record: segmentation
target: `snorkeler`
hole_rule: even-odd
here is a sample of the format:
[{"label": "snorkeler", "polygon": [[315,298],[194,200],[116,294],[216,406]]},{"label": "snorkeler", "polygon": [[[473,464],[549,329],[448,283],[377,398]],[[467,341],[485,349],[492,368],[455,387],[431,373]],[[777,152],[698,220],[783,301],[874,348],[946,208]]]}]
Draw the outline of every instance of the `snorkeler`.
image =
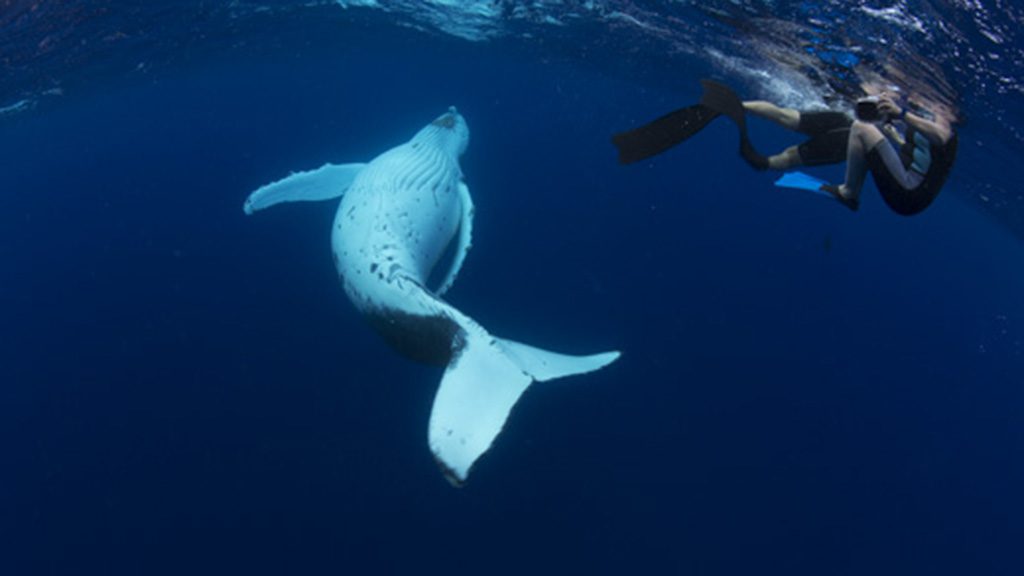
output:
[{"label": "snorkeler", "polygon": [[[956,157],[958,138],[951,125],[951,115],[941,106],[934,106],[931,119],[924,117],[924,112],[911,111],[897,104],[891,93],[860,99],[856,106],[857,119],[851,127],[847,153],[845,182],[839,185],[822,184],[819,189],[828,193],[852,210],[858,210],[860,195],[866,174],[870,171],[882,198],[893,211],[902,215],[917,214],[929,206],[939,193],[951,170]],[[896,121],[905,126],[902,132],[897,128]]]},{"label": "snorkeler", "polygon": [[[703,94],[701,103],[677,110],[635,129],[614,135],[612,140],[618,149],[620,163],[627,164],[659,154],[693,136],[718,116],[724,115],[734,121],[740,132],[740,154],[756,170],[787,170],[801,166],[815,166],[840,163],[846,160],[850,129],[853,119],[845,113],[836,111],[803,111],[781,107],[766,101],[742,101],[728,86],[709,80],[702,80]],[[810,136],[806,141],[767,157],[758,153],[752,144],[747,132],[745,112],[749,112],[786,128]]]},{"label": "snorkeler", "polygon": [[[740,135],[740,155],[753,167],[760,170],[788,170],[800,166],[817,166],[847,161],[845,182],[837,186],[798,172],[788,173],[775,184],[828,194],[851,210],[857,210],[865,176],[870,171],[885,202],[895,212],[902,215],[918,214],[931,204],[944,184],[954,162],[957,148],[957,137],[951,126],[950,115],[937,105],[930,121],[922,112],[911,112],[897,104],[890,93],[859,99],[855,107],[856,119],[838,111],[801,111],[780,107],[765,101],[742,101],[731,89],[717,82],[701,80],[704,93],[700,104],[680,109],[638,128],[614,135],[612,140],[618,149],[620,163],[626,164],[659,154],[693,136],[719,115],[726,115],[737,125]],[[758,154],[747,135],[746,111],[811,137],[804,142],[768,157]]]}]

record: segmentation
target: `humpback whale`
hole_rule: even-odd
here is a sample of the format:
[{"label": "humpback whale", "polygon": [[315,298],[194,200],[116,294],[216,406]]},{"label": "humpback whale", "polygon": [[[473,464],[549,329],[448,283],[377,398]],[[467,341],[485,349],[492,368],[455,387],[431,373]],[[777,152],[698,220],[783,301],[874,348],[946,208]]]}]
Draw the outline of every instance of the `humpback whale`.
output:
[{"label": "humpback whale", "polygon": [[[326,200],[342,197],[332,226],[331,242],[334,262],[348,298],[390,345],[411,359],[446,367],[433,403],[428,428],[428,444],[447,479],[458,487],[465,481],[474,463],[487,450],[503,427],[514,404],[532,382],[591,372],[612,363],[619,355],[616,351],[583,356],[559,354],[495,336],[441,298],[457,277],[471,244],[474,207],[458,161],[470,141],[466,120],[453,107],[417,132],[410,140],[383,153],[367,163],[327,164],[313,171],[299,172],[255,190],[243,203],[246,215],[283,202]],[[448,263],[442,274],[431,274],[443,262]],[[433,288],[427,284],[433,277],[440,279]]]}]

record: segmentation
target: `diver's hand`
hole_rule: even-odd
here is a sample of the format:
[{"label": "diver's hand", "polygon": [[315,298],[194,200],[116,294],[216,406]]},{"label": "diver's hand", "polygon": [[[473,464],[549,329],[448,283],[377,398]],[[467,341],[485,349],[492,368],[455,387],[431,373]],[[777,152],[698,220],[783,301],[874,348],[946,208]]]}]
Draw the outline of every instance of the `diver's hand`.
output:
[{"label": "diver's hand", "polygon": [[901,147],[905,144],[905,139],[902,133],[894,125],[890,117],[881,127],[883,134]]},{"label": "diver's hand", "polygon": [[896,103],[894,99],[888,96],[882,96],[878,104],[879,115],[890,121],[900,118],[903,111],[901,107]]}]

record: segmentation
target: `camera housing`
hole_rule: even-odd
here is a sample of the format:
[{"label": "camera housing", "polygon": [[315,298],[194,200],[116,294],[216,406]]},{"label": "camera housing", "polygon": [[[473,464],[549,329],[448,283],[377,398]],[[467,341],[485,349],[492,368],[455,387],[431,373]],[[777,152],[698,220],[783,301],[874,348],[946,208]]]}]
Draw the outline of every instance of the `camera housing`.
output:
[{"label": "camera housing", "polygon": [[857,100],[855,104],[855,114],[858,119],[867,122],[875,122],[883,119],[878,106],[880,99],[878,96],[869,96]]}]

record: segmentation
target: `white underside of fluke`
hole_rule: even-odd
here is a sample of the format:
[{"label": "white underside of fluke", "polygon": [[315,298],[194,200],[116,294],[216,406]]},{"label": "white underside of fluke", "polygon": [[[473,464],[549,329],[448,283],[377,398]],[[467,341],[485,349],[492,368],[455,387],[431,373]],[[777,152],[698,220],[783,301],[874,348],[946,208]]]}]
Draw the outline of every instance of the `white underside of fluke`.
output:
[{"label": "white underside of fluke", "polygon": [[515,403],[531,383],[590,372],[604,367],[619,357],[618,351],[585,356],[570,356],[547,351],[516,342],[492,337],[477,324],[467,325],[462,350],[448,365],[435,399],[430,419],[428,435],[430,447],[446,476],[455,485],[464,483],[477,459],[488,450],[503,427]]}]

